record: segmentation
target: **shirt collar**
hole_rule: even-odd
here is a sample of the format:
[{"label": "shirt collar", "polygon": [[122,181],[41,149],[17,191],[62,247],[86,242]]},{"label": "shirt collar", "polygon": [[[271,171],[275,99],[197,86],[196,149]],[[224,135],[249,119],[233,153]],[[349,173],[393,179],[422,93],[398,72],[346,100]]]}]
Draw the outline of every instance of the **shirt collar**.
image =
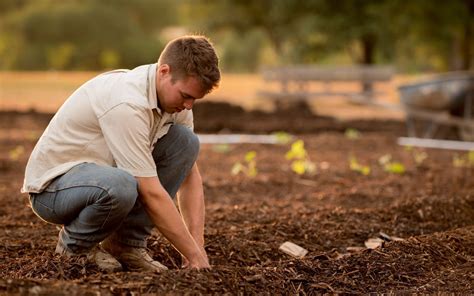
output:
[{"label": "shirt collar", "polygon": [[149,68],[148,69],[148,75],[147,79],[148,79],[147,83],[148,87],[147,86],[148,95],[148,99],[149,105],[152,109],[156,109],[161,116],[162,112],[161,110],[158,106],[158,101],[156,89],[156,74],[157,64],[155,63],[156,64],[151,64]]}]

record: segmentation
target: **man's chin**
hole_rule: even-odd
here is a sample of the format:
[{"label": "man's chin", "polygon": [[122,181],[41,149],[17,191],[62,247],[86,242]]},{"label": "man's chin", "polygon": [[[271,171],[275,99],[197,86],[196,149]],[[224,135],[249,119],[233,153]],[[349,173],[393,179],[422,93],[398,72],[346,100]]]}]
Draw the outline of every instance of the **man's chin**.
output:
[{"label": "man's chin", "polygon": [[177,113],[179,111],[176,109],[165,109],[165,112],[171,114]]}]

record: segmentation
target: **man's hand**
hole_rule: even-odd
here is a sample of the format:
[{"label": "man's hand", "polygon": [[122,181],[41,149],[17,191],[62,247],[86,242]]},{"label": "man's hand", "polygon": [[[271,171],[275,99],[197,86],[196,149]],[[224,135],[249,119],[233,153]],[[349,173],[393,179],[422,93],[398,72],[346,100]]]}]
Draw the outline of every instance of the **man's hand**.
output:
[{"label": "man's hand", "polygon": [[[184,221],[192,236],[198,245],[204,257],[207,258],[207,254],[204,248],[204,229],[205,213],[204,196],[201,176],[196,163],[194,165],[178,191],[178,202],[180,211]],[[183,256],[182,267],[187,268],[191,263]]]},{"label": "man's hand", "polygon": [[138,185],[139,197],[143,204],[145,209],[158,229],[172,244],[180,253],[188,259],[190,267],[198,269],[203,268],[210,268],[209,263],[206,255],[202,253],[202,249],[191,235],[182,218],[172,200],[167,192],[160,183],[158,177],[137,177]]},{"label": "man's hand", "polygon": [[[181,268],[186,269],[193,269],[193,267],[190,263],[188,259],[184,256],[182,256],[182,263]],[[206,252],[204,248],[205,247],[201,247],[201,252],[203,256],[204,256],[208,263],[209,265],[208,257]],[[207,268],[210,268],[210,264],[209,267]]]}]

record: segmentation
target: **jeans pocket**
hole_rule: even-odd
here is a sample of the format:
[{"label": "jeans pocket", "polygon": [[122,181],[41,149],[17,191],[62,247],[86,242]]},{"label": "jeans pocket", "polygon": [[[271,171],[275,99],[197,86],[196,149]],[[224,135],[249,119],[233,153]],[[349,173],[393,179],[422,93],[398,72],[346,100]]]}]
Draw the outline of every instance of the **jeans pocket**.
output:
[{"label": "jeans pocket", "polygon": [[34,195],[30,195],[30,200],[32,209],[35,214],[43,220],[50,223],[57,224],[63,224],[61,220],[56,214],[54,210],[55,196],[53,192],[48,194]]}]

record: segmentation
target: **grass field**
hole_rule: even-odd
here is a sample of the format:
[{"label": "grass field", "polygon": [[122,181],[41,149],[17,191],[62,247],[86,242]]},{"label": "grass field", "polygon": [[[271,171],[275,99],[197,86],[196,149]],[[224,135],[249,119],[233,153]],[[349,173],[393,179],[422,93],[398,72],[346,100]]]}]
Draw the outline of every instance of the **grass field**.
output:
[{"label": "grass field", "polygon": [[[81,84],[98,74],[97,72],[0,72],[0,110],[27,110],[34,109],[41,112],[55,112],[68,96]],[[219,87],[205,99],[216,101],[223,101],[241,106],[247,109],[259,109],[269,111],[274,107],[270,102],[258,97],[257,90],[275,88],[275,85],[266,86],[258,74],[230,74],[224,73]],[[365,118],[403,118],[403,114],[399,111],[391,111],[378,108],[349,104],[342,98],[322,98],[310,104],[318,114],[335,116],[342,119]],[[402,76],[396,76],[391,82],[379,87],[387,95],[379,99],[387,102],[398,103],[397,85],[413,78]],[[358,87],[358,85],[346,83],[334,83],[329,86],[333,89],[341,90]],[[324,88],[328,86],[321,85],[315,87]]]}]

